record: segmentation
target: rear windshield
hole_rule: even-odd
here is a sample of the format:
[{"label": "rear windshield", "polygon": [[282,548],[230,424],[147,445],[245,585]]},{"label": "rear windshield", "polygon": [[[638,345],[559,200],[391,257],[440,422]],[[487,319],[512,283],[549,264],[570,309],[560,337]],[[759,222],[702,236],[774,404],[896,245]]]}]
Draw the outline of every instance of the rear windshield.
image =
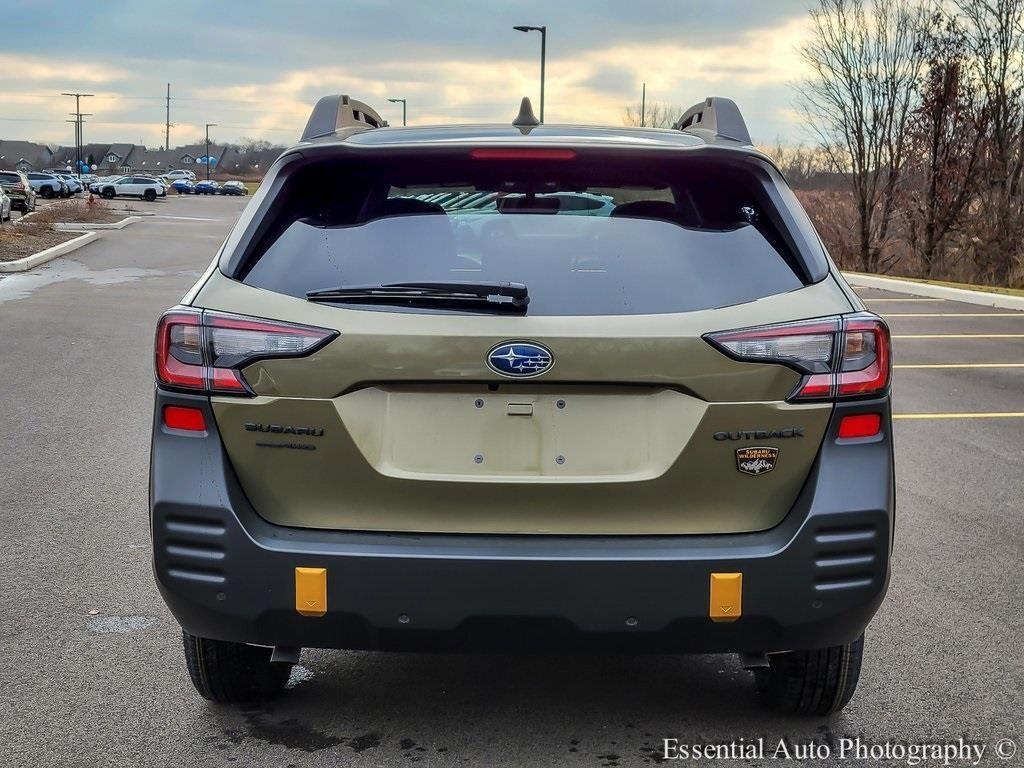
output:
[{"label": "rear windshield", "polygon": [[[290,176],[271,208],[274,220],[239,275],[249,285],[299,297],[324,289],[416,282],[515,282],[528,286],[530,315],[625,315],[683,312],[737,304],[802,287],[796,260],[764,186],[773,183],[758,166],[743,168],[705,162],[566,161],[445,162],[438,160],[373,163],[362,160],[309,166]],[[416,312],[470,311],[419,307],[358,304],[359,309]]]}]

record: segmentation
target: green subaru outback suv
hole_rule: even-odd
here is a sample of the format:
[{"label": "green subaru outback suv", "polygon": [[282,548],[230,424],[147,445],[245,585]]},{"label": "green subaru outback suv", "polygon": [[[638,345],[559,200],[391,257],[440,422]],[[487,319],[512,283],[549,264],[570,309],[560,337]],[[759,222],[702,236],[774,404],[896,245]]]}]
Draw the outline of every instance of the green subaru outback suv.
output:
[{"label": "green subaru outback suv", "polygon": [[277,160],[207,272],[158,325],[150,494],[155,573],[162,595],[183,628],[187,670],[202,696],[225,703],[269,696],[282,689],[301,648],[562,650],[592,648],[626,652],[737,652],[754,675],[763,701],[776,710],[820,715],[841,709],[853,694],[860,670],[864,631],[887,590],[894,515],[889,333],[845,283],[773,161],[752,148],[741,114],[729,99],[708,99],[687,111],[672,130],[539,125],[527,102],[511,125],[390,128],[366,104],[334,95],[318,102],[301,141]]}]

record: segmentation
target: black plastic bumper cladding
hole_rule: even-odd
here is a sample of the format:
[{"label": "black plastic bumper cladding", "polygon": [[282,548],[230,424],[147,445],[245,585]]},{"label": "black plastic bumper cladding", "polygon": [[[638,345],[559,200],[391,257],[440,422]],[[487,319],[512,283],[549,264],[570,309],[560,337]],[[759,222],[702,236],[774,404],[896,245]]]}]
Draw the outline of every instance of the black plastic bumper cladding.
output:
[{"label": "black plastic bumper cladding", "polygon": [[[851,641],[863,631],[881,602],[888,584],[894,501],[889,400],[838,404],[818,460],[793,510],[779,526],[765,532],[714,536],[528,536],[373,533],[286,528],[266,523],[250,506],[225,455],[207,398],[157,391],[151,463],[151,516],[155,573],[162,596],[185,630],[199,636],[257,644],[307,647],[447,650],[477,648],[528,649],[592,648],[637,651],[769,651],[823,647]],[[714,623],[708,617],[711,572],[743,572],[742,618],[732,623]],[[294,610],[294,567],[328,568],[328,614],[304,618]],[[885,413],[881,437],[836,441],[839,415],[881,410]],[[163,428],[159,414],[167,403],[204,408],[209,431],[193,435]]]}]

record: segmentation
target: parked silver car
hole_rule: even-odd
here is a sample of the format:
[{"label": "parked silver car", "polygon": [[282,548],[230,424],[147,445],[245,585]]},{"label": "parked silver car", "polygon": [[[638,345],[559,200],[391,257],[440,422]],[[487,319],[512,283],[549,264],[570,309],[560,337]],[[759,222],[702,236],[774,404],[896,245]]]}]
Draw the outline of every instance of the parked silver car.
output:
[{"label": "parked silver car", "polygon": [[10,198],[12,208],[27,213],[34,211],[36,206],[36,192],[23,172],[15,170],[5,171],[0,171],[0,189]]}]

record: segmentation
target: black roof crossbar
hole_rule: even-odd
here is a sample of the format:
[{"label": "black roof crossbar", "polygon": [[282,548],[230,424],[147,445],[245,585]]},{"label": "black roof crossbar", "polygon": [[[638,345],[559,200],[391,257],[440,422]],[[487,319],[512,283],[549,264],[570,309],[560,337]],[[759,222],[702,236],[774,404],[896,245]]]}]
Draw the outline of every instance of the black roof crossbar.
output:
[{"label": "black roof crossbar", "polygon": [[708,97],[703,101],[687,109],[672,127],[677,130],[693,133],[711,141],[725,140],[746,145],[752,144],[750,135],[741,113],[735,102],[730,99],[721,97]]},{"label": "black roof crossbar", "polygon": [[301,141],[332,135],[344,128],[358,127],[367,128],[380,128],[388,125],[375,110],[363,102],[352,99],[347,95],[335,94],[322,97],[314,107],[301,137]]}]

